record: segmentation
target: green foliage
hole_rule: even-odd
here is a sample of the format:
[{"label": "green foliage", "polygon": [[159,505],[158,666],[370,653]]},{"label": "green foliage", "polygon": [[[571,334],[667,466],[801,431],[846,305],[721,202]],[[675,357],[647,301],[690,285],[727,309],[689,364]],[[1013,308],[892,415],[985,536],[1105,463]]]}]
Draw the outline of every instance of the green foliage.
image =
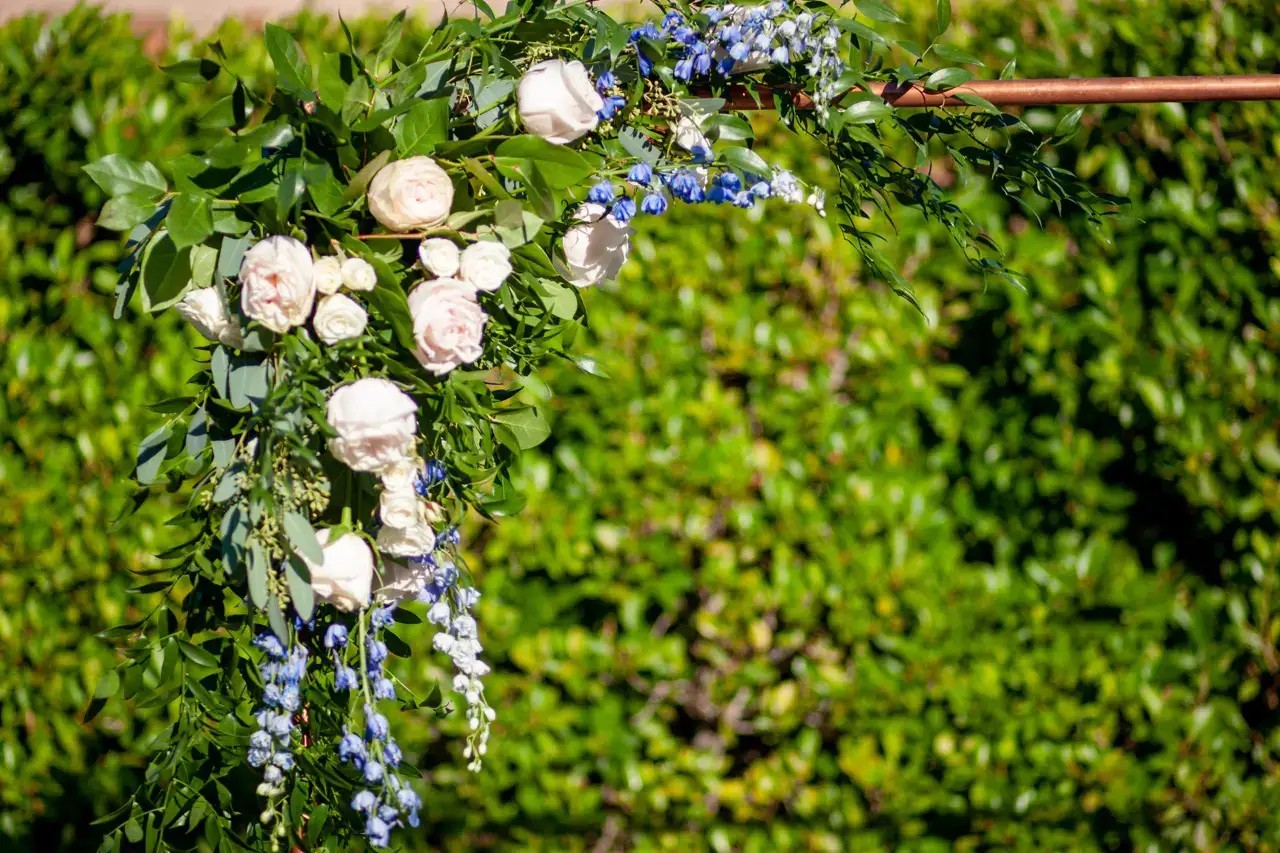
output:
[{"label": "green foliage", "polygon": [[[1112,225],[1110,246],[1061,228],[1043,234],[970,179],[961,194],[978,228],[1009,250],[1008,266],[1031,273],[1027,296],[985,291],[945,236],[906,216],[885,261],[908,274],[930,324],[875,284],[813,214],[771,206],[760,216],[689,214],[646,226],[620,286],[592,295],[591,327],[570,361],[530,385],[552,434],[525,462],[517,486],[530,500],[520,518],[472,529],[499,727],[484,772],[474,777],[435,727],[401,741],[429,772],[425,847],[789,849],[995,847],[1276,849],[1277,677],[1280,462],[1273,411],[1277,388],[1277,118],[1269,105],[1087,109],[1059,160],[1105,190],[1133,196],[1132,220]],[[113,323],[110,287],[122,247],[84,218],[104,200],[80,167],[105,154],[162,162],[184,150],[202,115],[235,115],[234,93],[215,106],[177,72],[167,77],[141,56],[123,21],[78,12],[49,30],[27,20],[0,29],[0,243],[3,389],[0,626],[5,652],[0,833],[25,844],[94,847],[84,825],[126,799],[171,720],[167,708],[106,702],[88,726],[78,724],[114,654],[90,633],[145,615],[146,598],[125,591],[177,537],[160,523],[176,506],[162,493],[108,534],[127,498],[136,444],[173,415],[144,413],[140,404],[186,393],[194,337],[164,319]],[[1213,11],[1183,0],[1126,18],[1130,5],[1095,0],[1072,11],[967,3],[947,38],[997,69],[1016,47],[1019,75],[1267,71],[1276,48],[1269,8],[1253,2]],[[758,150],[829,186],[837,176],[791,136],[762,123]],[[218,646],[157,649],[153,671],[194,692]],[[246,86],[272,71],[266,49],[229,28],[222,37]],[[344,38],[311,18],[294,31],[314,62]],[[400,676],[417,688],[441,677],[442,663],[422,654]],[[906,38],[941,26],[901,3]],[[1032,110],[1023,119],[1048,133],[1066,111]],[[227,800],[253,794],[244,779],[226,779]],[[373,49],[382,28],[362,25],[355,36]],[[934,179],[949,180],[953,163],[933,161]],[[181,40],[162,65],[189,58]]]}]

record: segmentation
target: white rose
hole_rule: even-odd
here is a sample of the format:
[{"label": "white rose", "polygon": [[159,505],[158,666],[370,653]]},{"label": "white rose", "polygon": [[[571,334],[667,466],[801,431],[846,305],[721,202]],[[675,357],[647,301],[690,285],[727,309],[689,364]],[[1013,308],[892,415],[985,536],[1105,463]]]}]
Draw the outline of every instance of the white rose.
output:
[{"label": "white rose", "polygon": [[378,472],[393,463],[400,462],[411,456],[416,428],[416,405],[412,399],[388,380],[379,378],[363,378],[337,389],[327,404],[326,419],[338,435],[329,442],[330,450],[336,458],[354,470]]},{"label": "white rose", "polygon": [[402,529],[385,526],[380,529],[377,538],[377,546],[380,551],[395,557],[408,558],[422,556],[430,553],[435,548],[435,535],[426,523],[418,523],[406,529]]},{"label": "white rose", "polygon": [[405,232],[441,225],[450,214],[454,193],[452,182],[446,172],[430,158],[425,156],[415,156],[388,164],[377,173],[370,183],[367,194],[369,211],[382,225],[395,232]]},{"label": "white rose", "polygon": [[480,241],[469,246],[461,253],[459,278],[477,290],[491,292],[500,288],[512,271],[509,249],[503,243],[491,241]]},{"label": "white rose", "polygon": [[342,283],[349,289],[353,291],[369,291],[373,290],[377,282],[376,272],[370,263],[361,258],[353,257],[343,262],[341,269]]},{"label": "white rose", "polygon": [[408,296],[408,303],[414,326],[414,335],[417,346],[415,356],[428,371],[438,376],[443,375],[461,365],[473,362],[481,356],[483,328],[488,318],[476,301],[474,289],[466,283],[452,279],[437,279],[419,284]]},{"label": "white rose", "polygon": [[424,513],[418,496],[413,489],[384,489],[380,497],[379,513],[382,523],[388,527],[404,530],[410,528],[424,520]]},{"label": "white rose", "polygon": [[331,530],[325,529],[316,533],[323,550],[323,564],[316,564],[302,556],[311,574],[311,585],[317,597],[332,604],[340,610],[353,611],[367,606],[370,600],[374,567],[374,556],[368,544],[360,537],[352,533],[341,536],[333,542],[329,542]]},{"label": "white rose", "polygon": [[358,337],[364,332],[368,321],[368,314],[358,303],[343,294],[332,294],[320,300],[313,319],[313,326],[319,338],[328,345],[333,345],[340,341]]},{"label": "white rose", "polygon": [[674,136],[676,143],[689,152],[693,152],[695,148],[701,148],[710,153],[711,144],[696,122],[688,116],[683,116],[676,125],[674,132]]},{"label": "white rose", "polygon": [[308,248],[296,239],[285,236],[273,236],[259,242],[244,254],[238,277],[242,287],[241,302],[245,314],[274,332],[281,333],[292,327],[302,325],[310,314],[315,300],[314,262]]},{"label": "white rose", "polygon": [[565,233],[562,244],[563,262],[556,258],[557,268],[568,281],[578,287],[590,286],[616,277],[628,255],[630,246],[631,227],[606,214],[606,208],[600,204],[588,203],[578,207],[574,217],[581,224],[573,226]]},{"label": "white rose", "polygon": [[205,287],[189,291],[175,307],[179,314],[191,324],[202,336],[211,341],[238,348],[243,344],[243,338],[238,323],[231,319],[224,294],[216,287]]},{"label": "white rose", "polygon": [[449,278],[457,274],[460,263],[460,252],[458,248],[451,240],[444,238],[431,238],[425,240],[420,244],[418,252],[420,260],[425,268],[436,277]]},{"label": "white rose", "polygon": [[419,475],[423,468],[422,459],[415,457],[406,457],[383,468],[380,473],[381,481],[384,489],[391,491],[415,490]]},{"label": "white rose", "polygon": [[421,563],[401,563],[384,559],[381,585],[376,592],[377,597],[384,602],[393,602],[406,597],[415,597],[434,580],[434,569]]},{"label": "white rose", "polygon": [[555,58],[534,64],[520,80],[517,90],[517,105],[520,118],[524,126],[529,132],[555,144],[566,144],[579,138],[596,127],[599,120],[597,113],[604,105],[582,63],[578,61],[566,62]]},{"label": "white rose", "polygon": [[316,289],[320,294],[326,295],[336,293],[342,284],[341,262],[335,257],[324,257],[314,261],[314,278]]}]

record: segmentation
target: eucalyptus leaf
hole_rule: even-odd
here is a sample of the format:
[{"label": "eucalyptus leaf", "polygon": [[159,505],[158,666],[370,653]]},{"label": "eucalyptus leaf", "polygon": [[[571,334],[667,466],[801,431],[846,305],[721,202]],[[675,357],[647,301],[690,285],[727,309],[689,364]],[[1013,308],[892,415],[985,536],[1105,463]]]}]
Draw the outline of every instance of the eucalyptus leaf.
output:
[{"label": "eucalyptus leaf", "polygon": [[320,564],[324,561],[323,552],[314,530],[306,516],[299,512],[291,510],[283,513],[283,524],[284,530],[290,542],[300,554],[313,563]]}]

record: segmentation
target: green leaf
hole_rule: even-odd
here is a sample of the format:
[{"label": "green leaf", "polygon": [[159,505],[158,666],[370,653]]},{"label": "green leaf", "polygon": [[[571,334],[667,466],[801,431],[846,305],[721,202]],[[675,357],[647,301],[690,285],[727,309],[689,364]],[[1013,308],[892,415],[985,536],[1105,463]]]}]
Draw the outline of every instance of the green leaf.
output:
[{"label": "green leaf", "polygon": [[150,218],[156,211],[156,203],[153,196],[142,194],[129,194],[110,198],[104,206],[96,223],[101,227],[120,232],[127,232]]},{"label": "green leaf", "polygon": [[167,183],[157,168],[150,163],[137,163],[119,154],[109,154],[83,168],[87,175],[111,197],[135,195],[147,198],[154,198],[167,190]]},{"label": "green leaf", "polygon": [[257,607],[261,608],[266,604],[268,596],[268,581],[269,559],[261,544],[255,540],[251,542],[247,557],[247,574],[251,602]]},{"label": "green leaf", "polygon": [[844,110],[844,115],[849,122],[856,124],[870,124],[893,113],[893,108],[879,98],[857,101]]},{"label": "green leaf", "polygon": [[157,429],[150,434],[140,443],[137,456],[136,475],[139,482],[143,484],[151,484],[155,482],[160,469],[166,457],[168,442],[171,436],[171,427],[167,425]]},{"label": "green leaf", "polygon": [[772,169],[760,156],[750,149],[743,147],[731,147],[723,150],[720,154],[721,159],[733,167],[743,172],[765,177],[772,175]]},{"label": "green leaf", "polygon": [[885,37],[861,23],[851,18],[836,17],[832,19],[832,23],[839,28],[847,31],[858,37],[883,46],[888,46],[888,41]]},{"label": "green leaf", "polygon": [[249,408],[256,409],[267,396],[270,386],[270,370],[267,362],[253,360],[253,357],[240,355],[232,358],[232,366],[228,375],[227,387],[228,393],[227,399],[236,408]]},{"label": "green leaf", "polygon": [[297,511],[290,510],[284,513],[283,526],[289,541],[300,554],[313,563],[322,564],[324,559],[323,551],[314,530],[306,516]]},{"label": "green leaf", "polygon": [[855,5],[860,12],[873,20],[889,23],[903,23],[903,19],[894,12],[880,0],[855,0]]},{"label": "green leaf", "polygon": [[168,232],[175,245],[180,248],[201,243],[213,233],[212,202],[208,196],[190,193],[179,193],[174,197],[165,220]]},{"label": "green leaf", "polygon": [[346,190],[343,197],[345,201],[351,201],[363,195],[373,178],[381,168],[391,161],[393,153],[388,150],[380,153],[362,168],[351,181]]},{"label": "green leaf", "polygon": [[595,169],[595,165],[580,153],[571,149],[554,144],[535,136],[524,135],[512,138],[501,144],[496,150],[494,163],[499,172],[509,178],[527,184],[532,180],[532,171],[536,170],[551,188],[558,189],[568,189],[579,185],[589,177]]},{"label": "green leaf", "polygon": [[660,152],[645,135],[633,128],[626,127],[619,134],[619,142],[627,153],[636,158],[653,166],[657,165],[661,156]]},{"label": "green leaf", "polygon": [[189,247],[183,248],[178,247],[168,233],[163,231],[150,241],[143,253],[140,271],[142,296],[144,309],[153,313],[167,308],[181,299],[191,282],[191,251]]},{"label": "green leaf", "polygon": [[511,431],[519,448],[523,450],[539,446],[550,434],[550,428],[535,407],[525,407],[517,409],[505,410],[493,414],[492,420],[505,426]]},{"label": "green leaf", "polygon": [[277,84],[282,91],[300,98],[309,99],[314,94],[311,88],[312,71],[299,44],[288,31],[274,24],[266,24],[265,29],[265,40],[268,53],[276,70]]},{"label": "green leaf", "polygon": [[179,647],[182,652],[190,661],[198,666],[213,668],[218,666],[218,659],[205,650],[185,640],[179,639],[178,641]]},{"label": "green leaf", "polygon": [[1053,135],[1055,141],[1060,142],[1071,138],[1078,132],[1085,107],[1081,106],[1074,109],[1061,118],[1056,126]]},{"label": "green leaf", "polygon": [[178,82],[192,84],[206,83],[216,78],[220,70],[219,65],[213,61],[206,58],[181,61],[161,68],[162,71]]},{"label": "green leaf", "polygon": [[365,255],[365,259],[373,266],[378,280],[377,286],[366,294],[370,306],[391,326],[397,340],[404,348],[411,352],[417,348],[413,330],[413,321],[408,308],[407,297],[395,275],[386,261],[374,255]]},{"label": "green leaf", "polygon": [[949,90],[973,79],[975,74],[965,69],[959,68],[944,68],[936,71],[929,75],[924,84],[927,90],[936,92]]},{"label": "green leaf", "polygon": [[288,625],[284,617],[278,598],[273,596],[268,600],[267,611],[269,625],[272,631],[279,638],[283,640],[288,637]]},{"label": "green leaf", "polygon": [[376,54],[375,67],[381,66],[384,62],[389,60],[393,57],[401,39],[407,11],[403,10],[398,13],[385,25],[386,31]]},{"label": "green leaf", "polygon": [[416,102],[412,108],[401,117],[393,132],[397,142],[399,153],[403,156],[432,153],[438,144],[447,140],[449,127],[449,100],[445,98],[438,98],[433,100]]},{"label": "green leaf", "polygon": [[292,602],[299,617],[305,621],[310,619],[314,609],[314,591],[311,584],[310,572],[306,564],[295,556],[290,556],[285,565],[286,576]]},{"label": "green leaf", "polygon": [[935,38],[939,37],[949,29],[952,18],[952,9],[950,0],[937,0],[936,11],[936,18],[933,32]]},{"label": "green leaf", "polygon": [[951,62],[955,62],[983,66],[983,62],[979,58],[968,52],[952,46],[943,44],[939,44],[932,47],[932,52],[941,59]]}]

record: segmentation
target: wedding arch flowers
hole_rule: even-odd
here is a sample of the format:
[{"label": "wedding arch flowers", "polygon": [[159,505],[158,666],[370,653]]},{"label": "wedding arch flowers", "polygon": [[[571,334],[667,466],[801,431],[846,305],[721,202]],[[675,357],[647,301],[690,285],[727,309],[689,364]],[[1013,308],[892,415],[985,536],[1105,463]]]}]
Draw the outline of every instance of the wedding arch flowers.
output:
[{"label": "wedding arch flowers", "polygon": [[[521,508],[509,471],[550,432],[535,405],[520,404],[521,382],[547,357],[567,353],[586,314],[582,290],[615,279],[629,260],[633,232],[675,205],[808,204],[825,213],[828,193],[836,225],[863,255],[867,270],[912,299],[909,285],[880,255],[872,217],[906,204],[942,224],[984,275],[1006,272],[983,234],[922,170],[900,160],[894,145],[999,174],[994,190],[1097,210],[1105,202],[1042,157],[1043,141],[1017,119],[973,98],[972,109],[909,120],[869,93],[871,81],[949,88],[968,78],[964,69],[929,66],[945,49],[897,44],[920,61],[893,70],[871,58],[886,39],[865,23],[896,18],[879,0],[856,1],[850,9],[819,4],[670,4],[661,18],[628,27],[590,5],[524,1],[499,18],[442,24],[417,58],[399,56],[400,16],[376,51],[329,54],[314,64],[285,30],[268,25],[264,38],[276,71],[274,93],[254,92],[217,52],[169,70],[230,86],[222,131],[199,152],[170,163],[171,186],[156,167],[107,155],[88,170],[111,196],[104,219],[127,227],[130,251],[117,293],[120,309],[136,295],[151,313],[174,307],[209,344],[188,396],[158,404],[167,419],[138,449],[140,490],[189,483],[193,498],[180,519],[194,537],[166,555],[178,604],[126,630],[138,639],[119,676],[128,694],[146,691],[150,649],[176,649],[191,668],[169,695],[182,710],[152,783],[182,773],[213,778],[245,762],[260,774],[261,813],[237,815],[205,784],[159,830],[191,831],[198,822],[263,849],[324,836],[339,849],[352,835],[385,847],[396,829],[416,826],[422,800],[380,703],[423,704],[391,671],[392,658],[409,653],[391,627],[422,620],[409,609],[420,602],[435,650],[449,660],[470,733],[462,752],[472,770],[480,770],[497,714],[485,698],[482,630],[474,615],[483,577],[462,560],[458,525],[467,511],[498,518]],[[752,124],[725,106],[744,93],[772,103],[783,122],[826,143],[838,173],[837,186],[812,188],[752,150]],[[805,93],[815,109],[802,111],[790,93]],[[207,764],[212,749],[232,764]]]}]

